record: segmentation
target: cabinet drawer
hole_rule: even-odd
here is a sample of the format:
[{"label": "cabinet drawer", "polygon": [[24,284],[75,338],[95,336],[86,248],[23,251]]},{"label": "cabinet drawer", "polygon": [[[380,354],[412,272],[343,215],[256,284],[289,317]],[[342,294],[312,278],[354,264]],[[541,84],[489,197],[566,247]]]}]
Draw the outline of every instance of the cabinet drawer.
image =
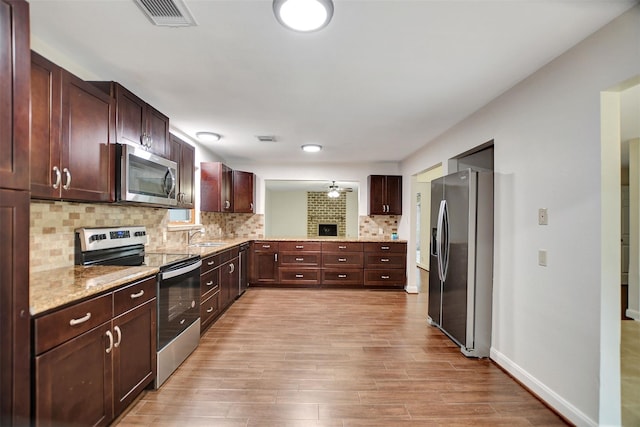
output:
[{"label": "cabinet drawer", "polygon": [[216,255],[211,255],[206,257],[202,259],[201,273],[206,273],[206,272],[215,268],[219,266],[222,262],[221,262],[219,254],[214,254]]},{"label": "cabinet drawer", "polygon": [[201,325],[206,326],[217,314],[220,308],[219,304],[219,300],[220,292],[214,292],[205,300],[201,302],[200,310],[201,314]]},{"label": "cabinet drawer", "polygon": [[372,269],[368,270],[364,270],[364,277],[365,275],[364,284],[367,286],[404,286],[406,282],[405,270],[395,269],[386,270],[382,269]]},{"label": "cabinet drawer", "polygon": [[210,270],[203,274],[202,273],[200,281],[201,287],[201,300],[205,299],[213,292],[219,291],[220,287],[220,268],[215,268],[217,269]]},{"label": "cabinet drawer", "polygon": [[322,252],[363,252],[363,244],[355,242],[322,242]]},{"label": "cabinet drawer", "polygon": [[363,268],[363,261],[364,257],[362,252],[345,252],[343,253],[323,253],[322,257],[323,267],[328,268],[336,267],[339,268],[347,266],[350,268]]},{"label": "cabinet drawer", "polygon": [[117,316],[156,297],[157,281],[155,276],[154,276],[140,281],[114,292],[114,316]]},{"label": "cabinet drawer", "polygon": [[406,254],[407,249],[406,243],[388,242],[383,242],[377,243],[369,242],[364,244],[364,252],[377,252],[386,253],[390,252],[395,253],[402,253]]},{"label": "cabinet drawer", "polygon": [[279,268],[280,278],[280,284],[295,284],[316,285],[320,284],[320,269],[307,269],[285,268]]},{"label": "cabinet drawer", "polygon": [[365,256],[365,268],[391,268],[404,269],[406,265],[406,254],[400,254],[388,253],[390,254],[366,253]]},{"label": "cabinet drawer", "polygon": [[280,265],[285,266],[293,266],[295,265],[300,266],[311,267],[320,265],[321,256],[319,252],[317,253],[309,253],[305,252],[295,253],[280,252],[280,258],[279,256]]},{"label": "cabinet drawer", "polygon": [[321,251],[321,242],[313,242],[300,241],[296,242],[279,242],[279,251],[288,251],[292,252],[301,251]]},{"label": "cabinet drawer", "polygon": [[322,275],[322,284],[326,285],[361,286],[363,285],[363,270],[359,269],[324,269]]},{"label": "cabinet drawer", "polygon": [[253,244],[253,251],[256,252],[274,252],[278,251],[279,247],[279,242],[265,241],[255,241]]},{"label": "cabinet drawer", "polygon": [[35,354],[39,354],[81,334],[103,323],[111,320],[112,316],[112,294],[110,293],[54,312],[38,318],[34,319]]}]

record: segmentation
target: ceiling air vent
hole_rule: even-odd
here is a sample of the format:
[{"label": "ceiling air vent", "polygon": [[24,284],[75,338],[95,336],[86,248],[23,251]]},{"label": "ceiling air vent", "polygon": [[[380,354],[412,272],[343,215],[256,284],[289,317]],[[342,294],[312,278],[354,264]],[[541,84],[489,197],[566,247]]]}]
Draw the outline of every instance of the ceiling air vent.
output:
[{"label": "ceiling air vent", "polygon": [[181,26],[196,26],[197,24],[183,0],[134,0],[146,16],[154,25],[174,27]]},{"label": "ceiling air vent", "polygon": [[261,142],[276,142],[276,137],[272,135],[259,135],[255,137]]}]

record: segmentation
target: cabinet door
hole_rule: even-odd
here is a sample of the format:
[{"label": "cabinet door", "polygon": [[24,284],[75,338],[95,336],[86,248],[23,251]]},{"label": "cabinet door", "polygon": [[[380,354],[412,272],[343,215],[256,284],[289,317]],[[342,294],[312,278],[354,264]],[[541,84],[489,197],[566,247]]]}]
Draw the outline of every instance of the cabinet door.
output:
[{"label": "cabinet door", "polygon": [[278,279],[278,263],[277,258],[278,246],[277,242],[254,242],[251,257],[251,284],[270,284],[275,283]]},{"label": "cabinet door", "polygon": [[[29,238],[29,193],[25,191],[8,190],[0,189],[0,255],[0,337],[0,356],[0,425],[27,425],[30,412],[30,361],[31,349],[29,309]],[[0,2],[0,9],[6,6]]]},{"label": "cabinet door", "polygon": [[371,175],[368,180],[369,190],[369,215],[373,215],[386,214],[386,210],[385,189],[385,176],[379,175]]},{"label": "cabinet door", "polygon": [[60,67],[35,52],[31,52],[31,153],[30,166],[31,188],[32,198],[60,198],[62,182],[62,172],[60,158],[61,149],[60,145],[61,137],[61,99],[62,75]]},{"label": "cabinet door", "polygon": [[201,186],[200,205],[201,211],[212,212],[222,212],[221,195],[222,187],[222,164],[218,162],[203,162],[200,164],[201,176]]},{"label": "cabinet door", "polygon": [[386,194],[387,214],[394,215],[402,215],[402,176],[386,176]]},{"label": "cabinet door", "polygon": [[221,285],[220,296],[220,304],[221,308],[227,307],[239,294],[239,258],[235,257],[228,262],[220,267],[220,281]]},{"label": "cabinet door", "polygon": [[62,198],[71,200],[92,201],[114,201],[115,154],[112,139],[114,134],[113,127],[114,100],[94,86],[63,70],[62,109],[63,120],[62,125]]},{"label": "cabinet door", "polygon": [[170,150],[170,159],[175,161],[178,165],[178,203],[180,207],[189,209],[193,208],[194,198],[195,148],[189,144],[181,140],[172,134],[170,134],[169,144]]},{"label": "cabinet door", "polygon": [[106,351],[112,346],[107,334],[110,330],[110,323],[106,323],[35,358],[35,426],[79,425],[88,426],[97,426],[108,425],[113,418],[112,371],[112,355]]},{"label": "cabinet door", "polygon": [[30,90],[29,27],[29,11],[27,2],[1,0],[0,5],[0,92],[2,99],[0,106],[0,160],[0,182],[2,187],[23,190],[29,190],[29,94]]},{"label": "cabinet door", "polygon": [[151,138],[151,146],[149,147],[149,151],[164,158],[169,155],[169,149],[168,145],[169,137],[169,118],[151,106],[147,105],[146,112],[147,128],[146,132]]},{"label": "cabinet door", "polygon": [[233,199],[233,170],[227,166],[223,164],[222,167],[222,177],[221,196],[222,212],[234,212]]},{"label": "cabinet door", "polygon": [[254,174],[249,172],[239,171],[233,170],[233,211],[237,213],[254,213]]},{"label": "cabinet door", "polygon": [[137,146],[141,146],[143,133],[146,133],[146,103],[130,91],[118,84],[115,85],[115,94],[117,106],[117,142],[123,144],[129,144]]},{"label": "cabinet door", "polygon": [[156,371],[156,298],[118,317],[113,320],[114,349],[113,354],[113,367],[114,412],[117,417],[139,394],[142,390],[154,380]]}]

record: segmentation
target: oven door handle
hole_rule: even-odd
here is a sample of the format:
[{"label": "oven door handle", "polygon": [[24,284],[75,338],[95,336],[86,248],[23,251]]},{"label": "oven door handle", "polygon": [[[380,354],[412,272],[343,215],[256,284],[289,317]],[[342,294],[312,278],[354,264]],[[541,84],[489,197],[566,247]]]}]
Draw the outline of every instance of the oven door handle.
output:
[{"label": "oven door handle", "polygon": [[176,277],[190,272],[194,270],[199,269],[202,264],[201,260],[196,261],[198,262],[177,269],[164,272],[160,274],[160,280],[164,280]]}]

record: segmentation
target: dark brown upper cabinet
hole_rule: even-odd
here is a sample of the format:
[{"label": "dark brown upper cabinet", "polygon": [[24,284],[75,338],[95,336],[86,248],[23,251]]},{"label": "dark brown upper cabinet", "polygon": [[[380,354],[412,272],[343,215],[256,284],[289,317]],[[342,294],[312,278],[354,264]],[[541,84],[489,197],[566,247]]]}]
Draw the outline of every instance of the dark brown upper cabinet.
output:
[{"label": "dark brown upper cabinet", "polygon": [[233,212],[233,173],[232,169],[220,162],[202,162],[200,167],[201,171],[201,190],[200,207],[201,211],[214,212],[223,212],[228,213]]},{"label": "dark brown upper cabinet", "polygon": [[0,106],[0,170],[0,187],[21,190],[29,190],[29,85],[29,20],[28,3],[20,1],[1,1],[0,6],[0,92],[2,99]]},{"label": "dark brown upper cabinet", "polygon": [[115,104],[112,97],[36,53],[31,51],[31,78],[32,82],[31,99],[31,189],[33,198],[106,202],[114,200],[115,177],[115,153],[113,143],[115,135]]},{"label": "dark brown upper cabinet", "polygon": [[176,162],[178,166],[178,173],[177,196],[178,207],[188,209],[194,208],[194,193],[195,153],[195,148],[174,135],[170,133],[169,147],[170,145],[170,159]]},{"label": "dark brown upper cabinet", "polygon": [[254,213],[255,209],[254,203],[255,193],[254,185],[255,173],[233,170],[233,212],[238,213]]},{"label": "dark brown upper cabinet", "polygon": [[402,215],[402,176],[378,175],[371,175],[368,177],[369,195],[369,215]]},{"label": "dark brown upper cabinet", "polygon": [[91,82],[96,86],[116,99],[116,142],[138,146],[162,157],[169,157],[170,153],[169,140],[169,118],[150,105],[120,84],[116,82]]}]

